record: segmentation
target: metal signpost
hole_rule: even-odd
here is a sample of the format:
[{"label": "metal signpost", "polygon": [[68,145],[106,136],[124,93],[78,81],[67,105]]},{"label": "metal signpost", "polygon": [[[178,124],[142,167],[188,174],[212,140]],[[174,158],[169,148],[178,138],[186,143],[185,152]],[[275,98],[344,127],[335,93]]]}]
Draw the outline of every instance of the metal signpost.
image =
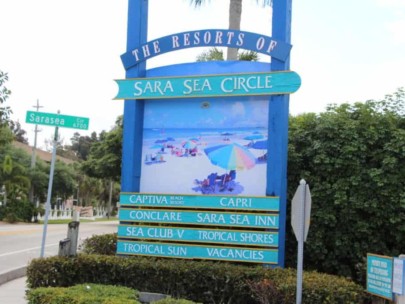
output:
[{"label": "metal signpost", "polygon": [[47,230],[48,219],[51,206],[51,200],[54,171],[56,155],[56,150],[58,135],[58,128],[61,127],[79,129],[83,130],[87,130],[89,125],[89,118],[78,117],[74,116],[63,115],[50,113],[27,111],[26,119],[26,123],[36,124],[37,125],[54,126],[55,128],[50,172],[48,187],[47,199],[45,207],[45,213],[43,234],[41,248],[40,257],[44,257],[44,250],[46,238]]},{"label": "metal signpost", "polygon": [[297,269],[297,283],[296,304],[302,304],[302,291],[303,269],[303,245],[306,240],[308,233],[310,221],[311,203],[311,197],[309,187],[304,179],[302,179],[294,195],[292,202],[291,224],[293,228],[293,230],[298,242]]}]

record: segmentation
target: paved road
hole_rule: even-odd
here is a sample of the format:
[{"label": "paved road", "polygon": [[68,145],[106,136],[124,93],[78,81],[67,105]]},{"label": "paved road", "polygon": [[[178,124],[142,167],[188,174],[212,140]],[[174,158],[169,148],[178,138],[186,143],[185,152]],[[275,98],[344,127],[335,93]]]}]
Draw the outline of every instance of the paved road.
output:
[{"label": "paved road", "polygon": [[[25,266],[34,258],[40,257],[43,231],[43,225],[35,224],[10,224],[0,223],[0,274],[19,267]],[[106,222],[81,222],[79,228],[79,244],[85,239],[92,235],[117,232],[118,221],[110,221]],[[48,225],[44,255],[47,256],[57,255],[59,247],[59,241],[66,238],[67,234],[67,224],[61,224],[57,225]]]}]

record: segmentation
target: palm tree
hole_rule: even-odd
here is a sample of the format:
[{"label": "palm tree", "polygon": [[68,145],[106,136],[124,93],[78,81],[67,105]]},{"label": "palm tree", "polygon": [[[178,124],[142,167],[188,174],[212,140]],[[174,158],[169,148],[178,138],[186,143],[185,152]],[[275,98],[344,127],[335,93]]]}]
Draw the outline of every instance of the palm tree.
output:
[{"label": "palm tree", "polygon": [[17,162],[13,160],[11,156],[7,154],[4,158],[2,166],[2,171],[0,177],[1,184],[3,184],[8,198],[14,200],[18,198],[25,200],[30,186],[30,181],[27,170],[22,164]]},{"label": "palm tree", "polygon": [[[197,62],[218,61],[222,61],[224,60],[223,51],[218,49],[219,48],[214,47],[198,55],[196,60]],[[245,61],[258,61],[258,56],[256,52],[252,51],[244,51],[237,54],[238,58],[238,60]]]},{"label": "palm tree", "polygon": [[[229,29],[236,30],[240,30],[242,11],[242,0],[230,0],[229,11]],[[228,48],[227,51],[227,60],[237,60],[238,56],[237,49],[232,48]],[[197,7],[201,6],[202,4],[206,2],[206,0],[190,0],[190,3]],[[272,0],[261,0],[262,7],[267,5],[271,6],[272,4]],[[259,0],[256,0],[257,3],[259,3]]]}]

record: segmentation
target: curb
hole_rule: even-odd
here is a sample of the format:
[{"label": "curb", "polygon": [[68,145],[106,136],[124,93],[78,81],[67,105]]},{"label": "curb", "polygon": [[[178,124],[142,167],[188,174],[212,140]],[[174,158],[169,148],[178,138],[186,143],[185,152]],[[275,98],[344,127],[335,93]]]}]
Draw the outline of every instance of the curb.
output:
[{"label": "curb", "polygon": [[27,265],[22,267],[16,268],[6,272],[0,273],[0,286],[10,281],[26,276]]}]

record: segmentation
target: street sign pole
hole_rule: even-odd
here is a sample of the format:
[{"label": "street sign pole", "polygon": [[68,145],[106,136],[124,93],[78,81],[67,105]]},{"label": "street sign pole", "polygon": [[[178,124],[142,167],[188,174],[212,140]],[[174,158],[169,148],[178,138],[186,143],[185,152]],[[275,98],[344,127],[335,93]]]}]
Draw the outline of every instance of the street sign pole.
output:
[{"label": "street sign pole", "polygon": [[311,197],[309,187],[304,179],[302,179],[296,191],[292,200],[291,223],[294,232],[298,243],[297,266],[297,279],[296,304],[302,304],[302,294],[303,272],[303,259],[304,243],[306,240],[308,233],[310,221],[311,203]]},{"label": "street sign pole", "polygon": [[51,207],[51,200],[52,190],[54,171],[56,155],[57,142],[58,138],[58,127],[55,127],[55,133],[53,143],[53,148],[52,155],[50,172],[48,188],[47,199],[45,207],[45,214],[43,232],[42,242],[40,256],[41,258],[44,257],[44,251],[46,239],[48,219]]},{"label": "street sign pole", "polygon": [[300,199],[299,210],[298,217],[299,215],[299,230],[297,238],[298,240],[298,244],[297,267],[297,282],[296,303],[298,304],[302,304],[302,292],[303,270],[303,256],[304,240],[305,210],[306,186],[305,188],[306,182],[302,179],[300,182],[299,190],[301,195]]},{"label": "street sign pole", "polygon": [[48,219],[51,207],[51,200],[54,171],[56,155],[56,151],[58,136],[58,127],[88,130],[89,124],[89,118],[66,115],[60,115],[60,111],[56,114],[50,113],[27,111],[26,116],[26,123],[29,123],[37,125],[54,126],[55,128],[55,133],[53,143],[53,147],[49,180],[48,189],[47,200],[45,206],[45,215],[44,222],[43,235],[40,255],[41,259],[44,255],[44,250],[46,238],[47,230]]}]

